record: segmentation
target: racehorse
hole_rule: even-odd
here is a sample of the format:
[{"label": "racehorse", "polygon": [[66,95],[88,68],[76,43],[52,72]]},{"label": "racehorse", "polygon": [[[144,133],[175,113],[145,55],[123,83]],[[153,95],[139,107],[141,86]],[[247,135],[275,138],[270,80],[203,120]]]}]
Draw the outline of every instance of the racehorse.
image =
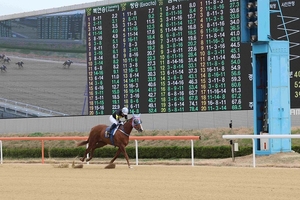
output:
[{"label": "racehorse", "polygon": [[5,54],[0,54],[0,59],[4,59],[5,58]]},{"label": "racehorse", "polygon": [[70,60],[68,60],[64,62],[63,65],[65,68],[67,65],[68,69],[72,63],[74,62]]},{"label": "racehorse", "polygon": [[[86,150],[85,151],[84,156],[79,159],[83,162],[84,162],[85,158],[87,162],[91,160],[93,157],[94,150],[97,148],[100,148],[108,144],[111,145],[119,147],[115,155],[106,168],[110,168],[109,166],[115,165],[113,163],[117,158],[121,152],[123,153],[127,162],[129,168],[131,168],[129,161],[129,158],[126,151],[125,147],[128,145],[129,141],[129,137],[131,132],[134,127],[137,131],[142,132],[143,130],[141,122],[140,115],[134,115],[133,113],[133,117],[129,119],[122,126],[122,124],[118,126],[116,131],[114,135],[112,130],[110,138],[104,136],[107,129],[109,129],[109,127],[105,125],[101,124],[94,126],[91,130],[88,139],[84,141],[78,143],[77,146],[82,146],[88,144],[88,146]],[[90,153],[90,158],[86,159],[88,153]]]},{"label": "racehorse", "polygon": [[8,57],[5,57],[3,60],[3,63],[8,63],[12,60]]},{"label": "racehorse", "polygon": [[23,61],[19,62],[18,62],[14,64],[18,65],[19,69],[20,68],[22,67],[23,69],[23,66],[24,62]]},{"label": "racehorse", "polygon": [[1,72],[7,72],[6,69],[8,68],[4,65],[3,64],[0,68]]}]

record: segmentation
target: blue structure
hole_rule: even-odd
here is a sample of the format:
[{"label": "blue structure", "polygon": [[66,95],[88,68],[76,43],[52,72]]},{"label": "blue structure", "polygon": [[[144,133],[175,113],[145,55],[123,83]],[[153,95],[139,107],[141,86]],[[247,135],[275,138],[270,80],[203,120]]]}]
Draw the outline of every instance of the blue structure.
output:
[{"label": "blue structure", "polygon": [[[290,104],[290,80],[289,57],[289,45],[288,36],[286,41],[273,40],[270,31],[270,14],[275,13],[280,13],[283,21],[280,5],[278,0],[240,0],[241,12],[241,42],[251,42],[252,46],[253,87],[254,131],[254,135],[263,134],[281,134],[286,135],[291,133]],[[256,139],[256,155],[267,155],[280,152],[287,152],[291,151],[291,139]],[[273,2],[277,3],[278,10],[274,10],[270,11],[270,3]]]}]

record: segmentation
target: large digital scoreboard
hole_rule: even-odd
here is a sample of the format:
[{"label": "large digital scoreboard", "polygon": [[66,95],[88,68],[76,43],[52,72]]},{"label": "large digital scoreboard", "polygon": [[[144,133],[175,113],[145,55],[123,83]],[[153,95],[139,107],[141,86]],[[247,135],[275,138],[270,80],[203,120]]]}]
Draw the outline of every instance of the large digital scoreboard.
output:
[{"label": "large digital scoreboard", "polygon": [[54,15],[44,16],[38,17],[37,22],[37,35],[39,39],[55,39],[74,40],[78,40],[82,39],[82,28],[83,14],[68,14],[62,15],[64,14],[60,15]]},{"label": "large digital scoreboard", "polygon": [[12,34],[11,26],[11,22],[9,21],[0,21],[0,37],[10,37]]},{"label": "large digital scoreboard", "polygon": [[[240,39],[240,5],[239,0],[151,0],[120,3],[86,9],[88,104],[89,115],[106,115],[123,106],[128,106],[130,113],[164,113],[210,111],[247,110],[252,109],[252,81],[251,48],[250,44],[241,44]],[[291,67],[291,97],[292,107],[299,107],[300,92],[299,72]],[[286,33],[280,28],[281,20],[276,14],[273,18],[276,33],[278,38]],[[298,15],[297,10],[300,6],[294,1],[293,5],[281,8],[287,11],[293,10],[294,15]],[[300,63],[296,54],[290,65]],[[300,52],[297,44],[290,52]],[[289,25],[298,29],[297,20]]]}]

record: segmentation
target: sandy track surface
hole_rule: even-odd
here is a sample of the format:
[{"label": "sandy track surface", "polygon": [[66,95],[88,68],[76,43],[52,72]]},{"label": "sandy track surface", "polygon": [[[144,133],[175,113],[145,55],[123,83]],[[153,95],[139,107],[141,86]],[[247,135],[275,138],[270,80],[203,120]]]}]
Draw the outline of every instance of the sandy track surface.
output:
[{"label": "sandy track surface", "polygon": [[[300,168],[300,154],[295,152],[287,152],[283,153],[272,154],[267,156],[255,156],[255,166],[259,168],[262,167],[287,168]],[[246,167],[253,168],[253,154],[245,156],[232,158],[208,159],[194,159],[194,166],[205,166],[228,167]],[[137,165],[151,165],[184,166],[192,166],[192,158],[180,159],[144,159],[139,158],[138,161],[134,158],[130,158],[129,161],[132,166]],[[3,161],[4,164],[42,164],[42,158],[36,159],[30,159],[26,158],[22,159],[14,159],[4,158]],[[64,163],[70,164],[74,161],[80,163],[79,158],[45,158],[44,161],[45,164],[59,164]],[[108,164],[111,158],[104,158],[94,157],[90,162],[90,164]],[[116,164],[121,165],[127,165],[125,158],[119,157],[115,162]]]},{"label": "sandy track surface", "polygon": [[[41,60],[30,58],[22,58],[10,56],[12,61],[8,64],[4,64],[7,66],[7,72],[0,73],[0,88],[1,92],[0,97],[2,98],[20,102],[67,114],[72,115],[81,115],[83,109],[85,97],[84,95],[87,82],[87,74],[86,64],[73,62],[70,68],[64,68],[61,61],[52,60]],[[15,63],[22,60],[25,63],[23,68],[19,68]]]},{"label": "sandy track surface", "polygon": [[20,199],[24,200],[41,199],[70,199],[74,200],[88,199],[92,200],[118,199],[126,200],[141,199],[173,199],[171,200],[191,199],[200,200],[198,199],[215,200],[219,199],[234,200],[238,199],[249,200],[257,199],[274,200],[294,200],[299,199],[300,193],[299,187],[300,181],[300,176],[299,169],[275,168],[214,167],[208,166],[159,166],[155,165],[137,166],[130,170],[126,165],[117,165],[115,169],[104,169],[104,165],[84,165],[83,169],[63,168],[56,168],[52,165],[46,164],[4,164],[0,166],[0,174],[1,180],[0,185],[1,199]]}]

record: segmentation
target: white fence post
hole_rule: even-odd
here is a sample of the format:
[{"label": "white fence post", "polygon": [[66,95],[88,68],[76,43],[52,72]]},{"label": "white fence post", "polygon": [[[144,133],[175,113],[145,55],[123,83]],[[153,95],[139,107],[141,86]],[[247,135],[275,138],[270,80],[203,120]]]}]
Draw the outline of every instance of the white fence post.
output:
[{"label": "white fence post", "polygon": [[0,139],[0,146],[1,156],[0,160],[1,158],[1,164],[3,164],[3,156],[2,145],[2,141]]},{"label": "white fence post", "polygon": [[[89,158],[89,153],[88,152],[86,160],[87,159]],[[87,149],[89,145],[88,146],[88,142],[86,145],[86,149]],[[86,163],[89,164],[89,162]]]},{"label": "white fence post", "polygon": [[252,139],[253,147],[253,165],[254,169],[256,167],[255,152],[256,147],[255,143],[255,139],[268,139],[272,138],[283,139],[290,138],[288,139],[296,138],[300,139],[300,135],[299,134],[295,134],[277,135],[267,134],[269,135],[223,135],[222,138],[225,139]]},{"label": "white fence post", "polygon": [[139,141],[135,140],[135,144],[136,156],[136,165],[138,165],[138,142]]},{"label": "white fence post", "polygon": [[192,166],[194,166],[194,143],[192,139],[191,142],[191,156],[192,162]]},{"label": "white fence post", "polygon": [[256,145],[255,144],[255,140],[256,139],[252,138],[253,148],[253,167],[254,169],[256,167],[256,163],[255,156],[256,158],[255,153]]}]

